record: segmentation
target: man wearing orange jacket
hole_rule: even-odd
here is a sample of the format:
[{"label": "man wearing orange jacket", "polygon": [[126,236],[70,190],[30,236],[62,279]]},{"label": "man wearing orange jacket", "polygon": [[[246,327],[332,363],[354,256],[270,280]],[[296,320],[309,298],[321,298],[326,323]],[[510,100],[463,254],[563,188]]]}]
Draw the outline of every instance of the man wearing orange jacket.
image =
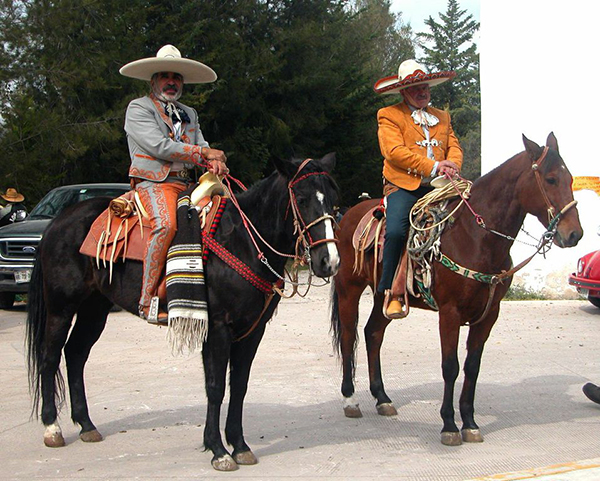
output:
[{"label": "man wearing orange jacket", "polygon": [[430,107],[430,88],[454,77],[455,72],[428,73],[422,65],[411,59],[400,63],[398,75],[383,78],[375,84],[374,89],[379,94],[402,94],[404,101],[381,109],[378,113],[378,135],[381,152],[384,158],[383,172],[384,184],[383,191],[386,202],[386,229],[383,258],[383,269],[377,292],[387,293],[384,305],[384,315],[390,319],[399,318],[404,313],[400,299],[390,298],[389,292],[409,230],[409,213],[416,201],[431,190],[429,183],[432,177],[447,174],[454,176],[460,172],[463,157],[462,150],[452,128],[449,112]]}]

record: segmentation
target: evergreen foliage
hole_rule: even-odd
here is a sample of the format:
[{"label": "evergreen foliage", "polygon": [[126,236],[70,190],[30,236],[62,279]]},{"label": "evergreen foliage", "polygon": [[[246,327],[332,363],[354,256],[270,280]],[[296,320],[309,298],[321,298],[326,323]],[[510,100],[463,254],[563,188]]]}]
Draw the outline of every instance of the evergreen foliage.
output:
[{"label": "evergreen foliage", "polygon": [[[197,109],[204,135],[211,145],[227,152],[232,175],[250,184],[272,170],[272,158],[319,156],[336,150],[338,163],[335,175],[341,188],[344,205],[354,204],[360,191],[381,195],[381,159],[377,139],[376,113],[384,101],[373,93],[372,86],[376,80],[395,71],[401,60],[414,57],[413,33],[398,15],[391,13],[388,0],[0,0],[0,165],[1,191],[10,185],[25,194],[30,207],[54,186],[80,182],[127,181],[129,158],[123,126],[125,110],[131,100],[149,92],[148,83],[122,77],[117,70],[131,60],[153,56],[162,45],[170,43],[180,48],[182,55],[210,65],[220,77],[214,84],[184,87],[182,102]],[[470,103],[460,100],[467,82],[456,86],[451,109],[463,108]],[[457,109],[453,121],[461,123],[461,115]],[[464,135],[470,133],[466,114]]]},{"label": "evergreen foliage", "polygon": [[481,108],[479,70],[479,55],[473,39],[479,28],[479,23],[473,20],[473,16],[460,8],[457,0],[448,0],[446,13],[440,13],[440,22],[436,21],[430,16],[425,22],[431,32],[418,33],[419,44],[423,52],[421,60],[431,71],[454,71],[458,74],[454,79],[432,89],[432,104],[437,107],[446,109],[450,112],[454,129],[464,150],[463,176],[470,179],[480,176],[481,150]]}]

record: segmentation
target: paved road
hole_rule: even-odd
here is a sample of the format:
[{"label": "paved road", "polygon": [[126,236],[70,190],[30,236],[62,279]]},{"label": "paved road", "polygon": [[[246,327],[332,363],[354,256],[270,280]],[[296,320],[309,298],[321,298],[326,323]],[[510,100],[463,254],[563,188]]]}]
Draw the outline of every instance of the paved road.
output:
[{"label": "paved road", "polygon": [[[25,314],[23,306],[0,313],[0,352],[2,397],[0,413],[0,479],[150,480],[243,479],[261,480],[318,479],[373,479],[422,480],[521,479],[600,480],[600,406],[587,401],[580,388],[587,381],[600,382],[600,310],[582,301],[504,302],[498,322],[486,347],[476,401],[477,418],[486,440],[483,444],[448,447],[439,444],[441,394],[442,390],[436,314],[413,310],[409,318],[388,327],[382,360],[387,391],[398,409],[398,416],[387,418],[378,416],[368,389],[363,341],[358,352],[357,395],[365,417],[347,420],[342,413],[339,364],[332,352],[328,328],[328,287],[312,290],[308,298],[284,301],[269,326],[255,362],[245,412],[245,438],[261,461],[255,466],[246,466],[233,473],[219,473],[210,468],[211,455],[202,449],[202,434],[205,418],[205,397],[200,353],[182,357],[172,357],[164,328],[152,327],[126,313],[111,313],[105,333],[93,351],[85,375],[91,415],[105,439],[101,444],[85,444],[78,439],[78,430],[69,420],[68,410],[63,409],[61,423],[68,446],[52,450],[42,445],[43,426],[30,418],[30,404],[24,360],[23,329]],[[362,304],[361,329],[371,300],[365,294]]]}]

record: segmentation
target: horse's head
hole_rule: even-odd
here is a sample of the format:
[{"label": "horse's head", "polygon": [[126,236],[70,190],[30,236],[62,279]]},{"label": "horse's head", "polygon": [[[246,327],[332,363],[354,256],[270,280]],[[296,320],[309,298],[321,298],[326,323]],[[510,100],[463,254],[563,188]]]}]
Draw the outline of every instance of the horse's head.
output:
[{"label": "horse's head", "polygon": [[527,174],[527,187],[523,193],[523,202],[528,212],[536,216],[541,223],[547,228],[556,226],[556,234],[553,242],[560,247],[571,247],[576,245],[583,235],[583,231],[581,226],[572,191],[572,177],[559,153],[557,140],[553,133],[549,133],[544,149],[523,135],[523,139],[527,155],[531,163],[531,172]]},{"label": "horse's head", "polygon": [[318,276],[323,278],[335,275],[338,269],[340,260],[334,234],[334,225],[333,208],[337,201],[337,187],[330,174],[335,165],[335,154],[331,153],[320,159],[308,159],[304,161],[276,162],[277,171],[287,180],[289,195],[289,215],[294,215],[295,233],[309,254],[312,271]]}]

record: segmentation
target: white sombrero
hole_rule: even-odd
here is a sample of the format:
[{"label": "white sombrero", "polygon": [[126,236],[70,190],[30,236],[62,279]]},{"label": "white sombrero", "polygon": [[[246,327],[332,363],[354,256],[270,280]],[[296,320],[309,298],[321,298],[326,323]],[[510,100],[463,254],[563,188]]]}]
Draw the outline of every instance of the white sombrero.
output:
[{"label": "white sombrero", "polygon": [[398,75],[391,76],[383,78],[377,81],[374,86],[375,92],[382,94],[395,94],[408,87],[421,84],[428,84],[432,86],[438,85],[456,76],[456,73],[452,71],[445,71],[433,73],[427,73],[426,68],[414,60],[410,59],[401,63],[398,70]]},{"label": "white sombrero", "polygon": [[165,45],[157,52],[156,57],[145,58],[131,62],[123,66],[119,71],[124,76],[137,79],[149,81],[154,74],[160,72],[174,72],[182,75],[185,84],[206,83],[214,82],[217,78],[216,73],[208,66],[194,60],[182,58],[180,51],[175,47],[171,45]]}]

